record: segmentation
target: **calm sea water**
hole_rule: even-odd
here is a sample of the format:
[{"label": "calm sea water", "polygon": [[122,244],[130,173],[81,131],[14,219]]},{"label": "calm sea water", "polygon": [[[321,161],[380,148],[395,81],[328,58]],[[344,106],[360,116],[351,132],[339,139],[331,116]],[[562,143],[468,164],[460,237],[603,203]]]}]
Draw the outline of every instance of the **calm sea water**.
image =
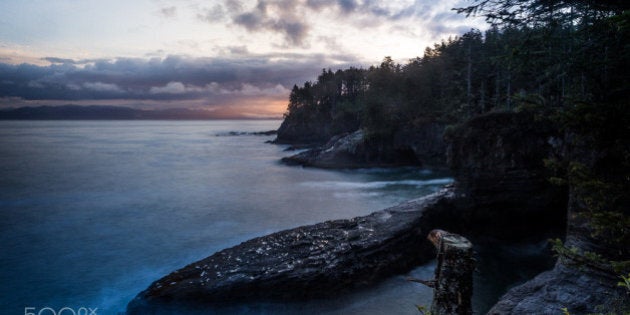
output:
[{"label": "calm sea water", "polygon": [[[436,191],[442,185],[451,181],[447,174],[419,169],[329,171],[285,166],[278,162],[281,157],[289,155],[284,146],[265,144],[274,136],[230,135],[230,131],[245,132],[277,129],[279,121],[2,121],[0,129],[0,314],[24,314],[25,307],[60,309],[85,307],[98,308],[98,314],[118,314],[135,295],[161,276],[222,249],[271,232],[326,220],[359,216]],[[327,301],[287,305],[283,304],[249,305],[234,310],[242,313],[417,314],[414,304],[430,304],[431,290],[403,280],[407,276],[428,279],[432,276],[433,264],[417,267],[408,275],[395,276],[375,287]]]}]

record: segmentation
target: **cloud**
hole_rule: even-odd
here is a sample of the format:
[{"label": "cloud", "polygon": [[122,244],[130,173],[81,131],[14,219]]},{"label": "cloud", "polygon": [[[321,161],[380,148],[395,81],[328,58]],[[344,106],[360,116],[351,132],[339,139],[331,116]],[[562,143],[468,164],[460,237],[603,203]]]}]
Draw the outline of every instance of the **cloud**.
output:
[{"label": "cloud", "polygon": [[355,10],[358,6],[358,4],[353,0],[339,0],[338,3],[339,6],[343,12],[351,12]]},{"label": "cloud", "polygon": [[160,9],[159,14],[164,17],[167,18],[173,18],[177,16],[177,7],[173,6],[169,6],[171,7],[165,7]]},{"label": "cloud", "polygon": [[305,46],[305,40],[308,35],[309,27],[302,19],[299,8],[302,6],[295,0],[274,1],[258,0],[256,6],[248,11],[241,11],[243,7],[232,4],[231,12],[235,13],[232,17],[232,23],[243,27],[250,32],[268,31],[272,31],[280,34],[284,37],[286,44],[294,46]]},{"label": "cloud", "polygon": [[59,63],[63,64],[66,63],[73,64],[76,62],[72,59],[63,58],[51,57],[45,57],[41,59],[52,63]]},{"label": "cloud", "polygon": [[431,33],[432,37],[439,37],[438,32],[450,31],[461,29],[460,25],[452,25],[465,23],[465,17],[454,13],[450,9],[461,4],[463,0],[452,0],[438,1],[426,0],[404,1],[348,0],[257,0],[253,6],[245,6],[240,1],[228,0],[221,5],[217,5],[215,9],[199,14],[199,18],[210,23],[217,19],[209,16],[222,16],[229,15],[231,23],[242,28],[251,33],[267,32],[282,35],[284,44],[275,47],[309,47],[309,41],[321,37],[322,35],[310,37],[312,33],[321,26],[322,18],[330,20],[332,18],[341,30],[361,30],[368,28],[378,27],[386,23],[406,23],[411,22]]},{"label": "cloud", "polygon": [[[251,104],[263,101],[275,104],[286,104],[292,86],[314,79],[320,72],[322,67],[337,65],[338,69],[350,66],[360,66],[352,57],[340,55],[336,56],[289,54],[267,54],[265,55],[243,55],[236,58],[196,58],[174,55],[163,58],[120,58],[112,60],[65,60],[45,66],[26,64],[15,65],[0,63],[0,99],[49,104],[87,103],[94,104],[152,104],[151,106],[171,107],[173,103],[200,106],[236,106],[240,104]],[[229,47],[225,49],[240,49],[246,52],[245,48]],[[51,56],[48,61],[60,61]]]},{"label": "cloud", "polygon": [[215,5],[211,8],[206,8],[202,9],[202,13],[199,13],[196,15],[198,19],[204,22],[213,23],[223,21],[226,14],[223,7],[219,4],[218,4],[216,5]]},{"label": "cloud", "polygon": [[241,89],[235,91],[236,94],[244,95],[249,96],[281,96],[288,95],[291,91],[279,83],[275,86],[266,88],[260,88],[260,87],[245,83],[242,85]]},{"label": "cloud", "polygon": [[180,82],[170,82],[164,86],[158,87],[152,87],[149,89],[149,93],[152,94],[181,94],[187,92],[186,88],[184,84]]},{"label": "cloud", "polygon": [[100,92],[109,92],[122,93],[123,91],[117,84],[98,82],[87,82],[82,84],[85,89]]}]

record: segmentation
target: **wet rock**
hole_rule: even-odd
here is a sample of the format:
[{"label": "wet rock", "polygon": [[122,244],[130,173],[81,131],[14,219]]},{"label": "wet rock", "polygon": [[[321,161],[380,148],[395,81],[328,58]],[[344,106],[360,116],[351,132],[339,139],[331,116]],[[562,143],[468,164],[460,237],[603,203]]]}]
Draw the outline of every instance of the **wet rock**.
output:
[{"label": "wet rock", "polygon": [[424,237],[433,228],[439,213],[452,206],[453,193],[449,188],[438,193],[365,216],[351,219],[330,221],[279,232],[250,240],[231,248],[226,249],[174,272],[152,284],[129,303],[127,314],[144,314],[173,309],[181,309],[182,305],[209,308],[226,305],[230,303],[259,300],[301,300],[338,294],[342,291],[365,286],[391,275],[407,271],[416,266],[433,258],[434,254],[431,244]]},{"label": "wet rock", "polygon": [[366,138],[365,132],[361,130],[334,136],[325,145],[282,159],[286,163],[292,165],[299,165],[323,168],[355,168],[378,167],[407,166],[440,167],[445,166],[445,156],[446,144],[443,139],[444,124],[430,122],[413,126],[406,126],[400,129],[389,139],[372,139]]},{"label": "wet rock", "polygon": [[219,137],[230,136],[243,136],[247,135],[262,136],[268,136],[275,135],[277,134],[277,130],[269,130],[265,131],[248,132],[242,131],[234,131],[219,133],[215,135]]},{"label": "wet rock", "polygon": [[613,309],[623,307],[624,300],[626,293],[620,288],[616,286],[617,279],[611,278],[609,274],[590,270],[586,272],[578,267],[558,263],[554,269],[540,274],[533,279],[512,289],[506,294],[501,299],[488,313],[494,315],[515,314],[535,314],[548,315],[562,314],[565,307],[570,314],[596,314],[603,313],[607,314]]},{"label": "wet rock", "polygon": [[362,168],[380,166],[400,166],[418,164],[414,157],[403,159],[392,155],[387,157],[369,152],[375,149],[364,141],[364,132],[360,130],[349,134],[344,134],[333,137],[324,145],[292,156],[283,158],[283,162],[290,165],[299,165],[333,169],[346,168]]}]

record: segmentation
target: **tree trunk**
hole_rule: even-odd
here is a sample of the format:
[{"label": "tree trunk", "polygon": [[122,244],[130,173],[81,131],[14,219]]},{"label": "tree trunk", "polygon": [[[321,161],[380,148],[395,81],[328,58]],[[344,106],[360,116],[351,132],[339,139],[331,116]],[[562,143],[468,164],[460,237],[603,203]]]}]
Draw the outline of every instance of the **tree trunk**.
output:
[{"label": "tree trunk", "polygon": [[431,308],[431,314],[442,315],[450,314],[457,315],[467,315],[472,314],[472,309],[471,300],[473,289],[473,282],[474,260],[472,256],[472,245],[470,241],[459,235],[436,229],[430,232],[428,238],[435,246],[438,251],[437,257],[438,263],[435,272],[435,281],[433,302]]},{"label": "tree trunk", "polygon": [[472,94],[472,58],[471,43],[469,43],[467,58],[467,109],[470,115],[472,104],[471,106]]}]

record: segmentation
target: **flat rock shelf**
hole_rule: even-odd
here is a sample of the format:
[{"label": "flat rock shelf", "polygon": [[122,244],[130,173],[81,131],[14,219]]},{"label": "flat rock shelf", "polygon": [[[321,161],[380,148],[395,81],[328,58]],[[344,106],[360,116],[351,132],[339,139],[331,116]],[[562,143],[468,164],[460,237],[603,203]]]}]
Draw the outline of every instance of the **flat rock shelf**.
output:
[{"label": "flat rock shelf", "polygon": [[184,308],[190,312],[206,310],[241,302],[263,300],[303,300],[334,295],[352,289],[369,285],[388,276],[405,272],[422,263],[435,258],[435,252],[430,242],[426,240],[427,233],[435,227],[435,214],[445,207],[450,207],[452,189],[444,189],[437,193],[361,217],[345,220],[330,221],[283,231],[246,241],[234,247],[223,250],[174,272],[155,282],[128,304],[127,314],[167,313]]}]

